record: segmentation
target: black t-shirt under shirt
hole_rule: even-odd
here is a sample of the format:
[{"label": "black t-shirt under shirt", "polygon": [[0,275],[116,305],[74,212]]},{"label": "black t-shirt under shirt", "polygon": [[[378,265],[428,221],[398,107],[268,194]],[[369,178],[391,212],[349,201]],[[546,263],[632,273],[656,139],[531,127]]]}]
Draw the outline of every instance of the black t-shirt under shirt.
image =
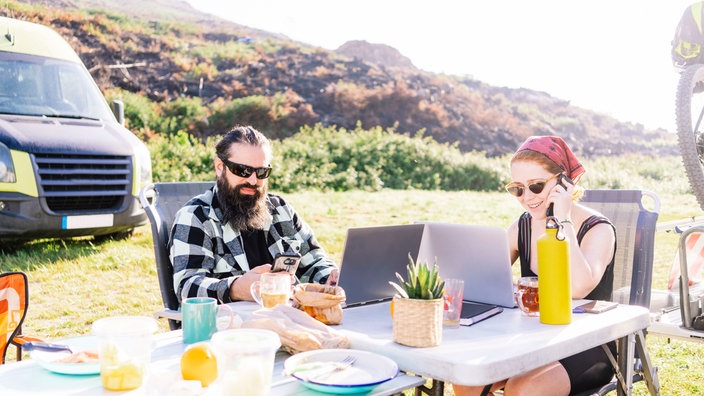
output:
[{"label": "black t-shirt under shirt", "polygon": [[257,230],[253,231],[241,231],[242,244],[249,264],[250,269],[266,263],[273,264],[273,258],[268,249],[265,232],[261,230]]}]

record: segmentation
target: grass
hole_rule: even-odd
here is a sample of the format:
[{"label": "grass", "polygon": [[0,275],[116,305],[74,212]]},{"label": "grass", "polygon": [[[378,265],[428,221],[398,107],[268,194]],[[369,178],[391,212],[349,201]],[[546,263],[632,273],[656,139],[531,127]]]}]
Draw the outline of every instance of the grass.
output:
[{"label": "grass", "polygon": [[[106,316],[126,314],[148,316],[162,307],[154,261],[151,236],[148,226],[138,228],[130,240],[95,243],[90,239],[55,241],[42,240],[14,247],[5,247],[0,254],[0,271],[24,270],[29,275],[31,302],[24,328],[25,332],[49,339],[88,334],[93,321]],[[402,224],[421,220],[506,226],[522,211],[514,198],[504,193],[417,191],[388,191],[371,193],[359,191],[347,192],[303,192],[285,195],[314,229],[319,240],[336,262],[340,262],[347,227],[389,224]],[[648,336],[647,342],[653,364],[658,366],[662,395],[704,395],[704,344]],[[653,289],[664,289],[678,240],[675,233],[660,232],[656,235],[655,264]],[[697,216],[701,213],[692,195],[659,193],[662,203],[660,220],[667,221]],[[647,394],[645,387],[637,383],[636,394]],[[167,321],[161,320],[160,331],[168,331]]]}]

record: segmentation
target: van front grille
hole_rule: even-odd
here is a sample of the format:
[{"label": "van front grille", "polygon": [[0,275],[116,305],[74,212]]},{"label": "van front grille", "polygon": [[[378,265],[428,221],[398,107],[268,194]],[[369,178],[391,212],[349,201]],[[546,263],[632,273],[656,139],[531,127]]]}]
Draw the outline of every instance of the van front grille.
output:
[{"label": "van front grille", "polygon": [[131,184],[132,164],[131,157],[127,156],[64,154],[34,154],[38,171],[39,183],[42,189],[49,209],[55,212],[87,212],[99,210],[117,210],[122,206],[125,196],[131,195]]}]

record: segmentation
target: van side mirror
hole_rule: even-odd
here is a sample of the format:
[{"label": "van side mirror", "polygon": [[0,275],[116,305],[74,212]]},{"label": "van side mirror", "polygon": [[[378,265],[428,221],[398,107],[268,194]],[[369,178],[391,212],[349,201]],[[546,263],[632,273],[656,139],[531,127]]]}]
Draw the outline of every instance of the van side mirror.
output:
[{"label": "van side mirror", "polygon": [[112,103],[112,110],[119,124],[123,126],[125,125],[124,107],[124,103],[122,101],[118,100],[113,100]]}]

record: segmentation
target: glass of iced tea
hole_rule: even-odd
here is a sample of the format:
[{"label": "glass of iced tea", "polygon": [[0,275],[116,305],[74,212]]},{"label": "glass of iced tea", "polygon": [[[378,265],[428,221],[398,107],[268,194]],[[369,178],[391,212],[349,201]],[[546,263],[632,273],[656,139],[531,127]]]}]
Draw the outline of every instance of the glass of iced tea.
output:
[{"label": "glass of iced tea", "polygon": [[528,316],[539,316],[539,310],[538,283],[538,278],[534,276],[530,277],[522,277],[518,279],[516,293],[515,295],[517,304],[523,313]]},{"label": "glass of iced tea", "polygon": [[277,272],[275,273],[266,273],[262,274],[259,281],[253,282],[250,290],[255,301],[265,308],[271,308],[280,304],[288,304],[291,297],[292,288],[291,275],[287,272]]}]

